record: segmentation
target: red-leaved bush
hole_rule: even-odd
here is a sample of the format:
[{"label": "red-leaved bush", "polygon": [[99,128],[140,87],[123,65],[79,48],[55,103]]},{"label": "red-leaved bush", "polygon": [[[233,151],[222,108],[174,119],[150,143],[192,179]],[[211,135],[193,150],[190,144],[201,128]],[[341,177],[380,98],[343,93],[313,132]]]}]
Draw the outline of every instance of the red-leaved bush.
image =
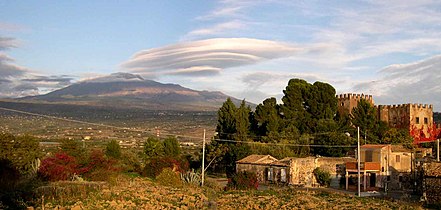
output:
[{"label": "red-leaved bush", "polygon": [[142,175],[145,176],[153,178],[157,177],[162,171],[165,168],[170,168],[178,172],[184,172],[188,170],[189,169],[189,165],[188,160],[187,162],[185,158],[180,161],[169,157],[162,157],[160,158],[155,158],[150,160],[145,166],[142,172]]},{"label": "red-leaved bush", "polygon": [[80,170],[80,174],[85,178],[89,180],[98,181],[104,181],[108,180],[109,177],[113,175],[120,170],[116,165],[117,165],[117,161],[115,159],[107,158],[102,150],[92,150],[89,156],[89,160]]},{"label": "red-leaved bush", "polygon": [[81,172],[78,169],[78,165],[76,160],[74,157],[70,156],[63,152],[58,152],[60,153],[56,153],[53,157],[48,157],[44,159],[41,161],[41,165],[39,171],[40,175],[49,180],[50,181],[66,180],[72,177],[73,174]]},{"label": "red-leaved bush", "polygon": [[227,189],[236,189],[240,190],[251,189],[257,189],[259,185],[257,177],[257,175],[253,172],[241,171],[243,172],[239,172],[233,175],[231,179],[228,180]]}]

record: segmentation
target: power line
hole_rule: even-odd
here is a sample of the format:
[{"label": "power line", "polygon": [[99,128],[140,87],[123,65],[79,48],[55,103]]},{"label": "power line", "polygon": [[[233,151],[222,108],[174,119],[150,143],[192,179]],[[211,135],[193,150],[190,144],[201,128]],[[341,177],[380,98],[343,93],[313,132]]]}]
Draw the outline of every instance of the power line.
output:
[{"label": "power line", "polygon": [[317,147],[336,148],[354,148],[358,146],[348,145],[322,145],[304,144],[296,144],[278,143],[266,143],[260,142],[242,141],[233,140],[223,139],[214,139],[214,141],[225,142],[244,143],[249,144],[253,144],[270,145],[274,145],[287,146],[306,147]]}]

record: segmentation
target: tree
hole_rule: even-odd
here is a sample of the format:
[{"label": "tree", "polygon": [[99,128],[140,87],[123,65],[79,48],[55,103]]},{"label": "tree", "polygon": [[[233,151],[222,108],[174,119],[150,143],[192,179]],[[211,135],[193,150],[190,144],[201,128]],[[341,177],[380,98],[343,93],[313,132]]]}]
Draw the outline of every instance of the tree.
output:
[{"label": "tree", "polygon": [[164,156],[169,157],[178,157],[181,153],[180,146],[176,138],[174,137],[169,137],[163,141],[163,146]]},{"label": "tree", "polygon": [[218,137],[222,139],[233,139],[234,135],[236,132],[236,111],[237,109],[233,102],[232,102],[230,98],[227,98],[227,99],[219,110],[218,113],[218,122],[216,128],[216,132],[218,132]]},{"label": "tree", "polygon": [[309,112],[313,118],[318,120],[321,119],[333,119],[337,112],[337,104],[338,102],[336,96],[336,92],[333,86],[329,84],[317,81],[313,85],[310,100],[306,101],[308,102]]},{"label": "tree", "polygon": [[164,147],[161,141],[155,138],[151,138],[149,137],[144,144],[144,154],[147,160],[148,159],[162,157],[164,154]]},{"label": "tree", "polygon": [[309,132],[309,128],[308,121],[309,115],[306,111],[305,106],[304,108],[305,103],[305,99],[307,96],[311,86],[312,85],[301,79],[291,79],[288,83],[288,85],[284,91],[283,90],[284,95],[282,99],[283,103],[281,107],[281,112],[284,114],[282,115],[286,125],[292,124],[298,128],[301,133]]},{"label": "tree", "polygon": [[105,154],[109,157],[117,159],[120,159],[121,157],[121,148],[119,144],[116,140],[111,140],[106,146],[106,150]]},{"label": "tree", "polygon": [[244,99],[241,103],[240,107],[236,110],[236,118],[235,122],[236,126],[236,132],[235,139],[239,141],[246,141],[248,138],[248,136],[250,128],[250,123],[249,116],[251,111],[250,107],[246,106],[245,100]]},{"label": "tree", "polygon": [[357,107],[354,107],[351,113],[351,120],[352,124],[356,127],[361,127],[359,128],[363,131],[373,131],[376,123],[376,119],[375,110],[368,101],[362,99],[361,98],[357,105]]},{"label": "tree", "polygon": [[259,104],[256,108],[254,116],[255,121],[256,125],[252,127],[256,129],[254,132],[260,136],[269,136],[280,133],[279,132],[281,120],[279,113],[279,106],[277,103],[275,98],[269,98],[264,100],[262,104]]},{"label": "tree", "polygon": [[0,159],[6,159],[12,162],[12,163],[21,174],[25,175],[33,172],[32,165],[37,159],[41,157],[38,140],[30,136],[15,136],[11,134],[0,134]]}]

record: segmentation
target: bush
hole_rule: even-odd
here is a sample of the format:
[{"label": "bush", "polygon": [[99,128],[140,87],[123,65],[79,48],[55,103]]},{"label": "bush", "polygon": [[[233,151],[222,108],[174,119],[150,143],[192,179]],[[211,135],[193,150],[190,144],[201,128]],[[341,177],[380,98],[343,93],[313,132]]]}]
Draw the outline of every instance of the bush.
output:
[{"label": "bush", "polygon": [[120,159],[121,157],[121,148],[119,144],[116,140],[111,140],[106,146],[106,156],[111,158]]},{"label": "bush", "polygon": [[145,166],[142,172],[142,175],[145,176],[149,177],[154,178],[160,174],[164,168],[171,168],[179,172],[184,172],[188,170],[188,163],[185,159],[181,159],[181,161],[176,160],[172,158],[167,157],[164,157],[160,158],[155,158],[150,160]]},{"label": "bush", "polygon": [[314,170],[313,172],[316,178],[316,179],[321,186],[329,186],[331,181],[331,176],[329,172],[319,167],[315,169]]},{"label": "bush", "polygon": [[80,169],[80,172],[86,179],[94,181],[108,181],[110,177],[114,176],[120,169],[116,167],[117,161],[113,159],[107,158],[105,157],[104,153],[100,150],[93,150],[90,154],[89,161],[84,167]]},{"label": "bush", "polygon": [[78,167],[79,167],[75,158],[63,152],[59,152],[61,153],[57,153],[52,157],[48,157],[42,160],[39,172],[39,174],[44,178],[50,181],[69,180],[75,173],[79,173]]},{"label": "bush", "polygon": [[134,152],[130,150],[125,150],[127,151],[123,151],[121,156],[122,166],[122,170],[125,172],[130,172],[141,173],[141,164],[139,156]]},{"label": "bush", "polygon": [[156,181],[162,185],[166,186],[175,187],[182,187],[182,183],[181,179],[179,175],[179,172],[175,172],[173,169],[169,168],[164,168],[160,174],[156,177]]},{"label": "bush", "polygon": [[184,173],[181,173],[180,175],[182,182],[189,184],[196,185],[201,185],[201,174],[196,172],[193,169],[192,171],[188,171]]},{"label": "bush", "polygon": [[253,172],[250,172],[245,171],[234,174],[228,181],[227,188],[230,189],[246,190],[247,189],[257,189],[259,184],[258,183],[257,175]]}]

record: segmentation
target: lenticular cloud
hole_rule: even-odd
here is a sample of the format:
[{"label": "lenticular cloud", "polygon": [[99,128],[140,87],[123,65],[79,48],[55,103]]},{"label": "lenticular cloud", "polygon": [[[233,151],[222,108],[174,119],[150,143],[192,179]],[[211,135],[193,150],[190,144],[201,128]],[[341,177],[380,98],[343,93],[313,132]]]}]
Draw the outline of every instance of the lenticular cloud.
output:
[{"label": "lenticular cloud", "polygon": [[163,47],[144,50],[137,53],[130,59],[121,65],[129,71],[142,74],[171,75],[175,75],[202,76],[218,74],[224,69],[246,65],[249,65],[268,60],[291,56],[299,49],[290,44],[272,41],[255,39],[241,38],[220,38],[216,39],[211,39],[182,43]]}]

